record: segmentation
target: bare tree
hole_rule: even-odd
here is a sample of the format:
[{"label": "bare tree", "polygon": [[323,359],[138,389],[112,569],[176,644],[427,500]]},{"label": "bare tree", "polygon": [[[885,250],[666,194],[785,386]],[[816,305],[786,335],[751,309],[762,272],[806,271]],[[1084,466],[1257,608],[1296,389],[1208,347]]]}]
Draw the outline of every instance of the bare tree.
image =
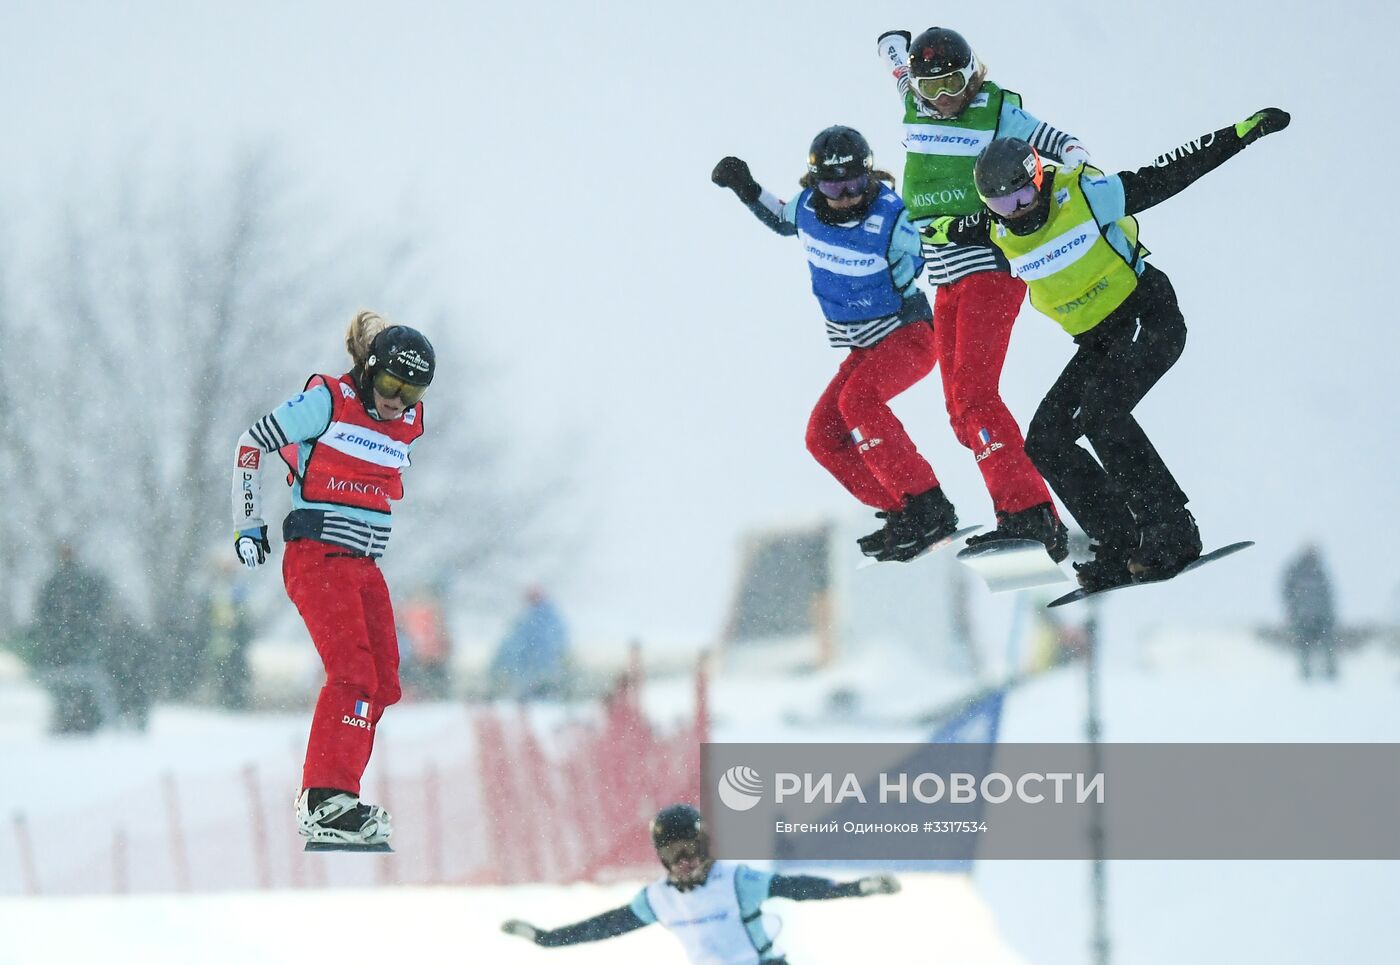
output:
[{"label": "bare tree", "polygon": [[[26,426],[47,394],[58,391],[58,377],[43,379],[27,378],[13,381],[0,398],[0,476],[7,494],[5,511],[0,513],[0,608],[0,634],[16,630],[17,595],[30,589],[35,530],[34,520],[45,508],[42,491],[29,484],[28,471],[37,459]],[[12,284],[14,275],[9,238],[0,239],[0,345],[11,372],[26,371],[32,374],[50,370],[35,351],[29,331],[22,322],[22,310]]]},{"label": "bare tree", "polygon": [[[192,680],[210,553],[231,544],[227,503],[232,446],[240,431],[296,391],[311,371],[343,371],[347,364],[339,337],[354,310],[367,307],[426,330],[450,361],[467,322],[448,313],[431,279],[422,277],[418,247],[408,235],[361,232],[337,237],[304,203],[267,151],[251,151],[214,176],[187,169],[168,174],[131,162],[89,197],[71,199],[57,227],[37,318],[31,319],[54,371],[66,373],[74,392],[63,405],[45,405],[20,427],[7,420],[0,405],[1,471],[17,458],[27,461],[51,538],[75,538],[93,555],[118,568],[123,586],[154,629],[164,673],[179,691]],[[481,381],[462,377],[444,363],[428,400],[429,432],[407,480],[411,505],[389,554],[440,583],[493,582],[544,565],[569,541],[543,539],[564,480],[521,469],[526,478],[514,478],[502,444],[476,414],[493,408],[492,400],[476,397]],[[389,303],[388,297],[411,287],[411,303]]]}]

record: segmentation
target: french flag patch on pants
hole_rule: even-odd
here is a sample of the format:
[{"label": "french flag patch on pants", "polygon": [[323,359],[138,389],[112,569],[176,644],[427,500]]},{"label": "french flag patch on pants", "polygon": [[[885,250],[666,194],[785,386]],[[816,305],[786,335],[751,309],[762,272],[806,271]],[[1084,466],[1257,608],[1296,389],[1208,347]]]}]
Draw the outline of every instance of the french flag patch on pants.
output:
[{"label": "french flag patch on pants", "polygon": [[356,700],[354,708],[354,716],[367,720],[370,715],[370,705],[368,701],[362,700]]}]

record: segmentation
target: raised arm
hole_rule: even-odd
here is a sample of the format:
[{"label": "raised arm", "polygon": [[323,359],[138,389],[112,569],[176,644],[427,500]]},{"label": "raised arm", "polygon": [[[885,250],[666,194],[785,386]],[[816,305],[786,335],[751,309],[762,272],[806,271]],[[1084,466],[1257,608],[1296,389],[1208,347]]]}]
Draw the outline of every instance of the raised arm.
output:
[{"label": "raised arm", "polygon": [[746,162],[739,158],[731,156],[723,158],[712,171],[712,182],[721,187],[729,188],[761,222],[780,235],[789,236],[796,235],[797,231],[795,224],[785,216],[786,204],[770,192],[762,189],[753,177]]},{"label": "raised arm", "polygon": [[1238,153],[1258,139],[1287,127],[1291,119],[1288,113],[1276,108],[1268,108],[1257,112],[1241,122],[1204,135],[1159,156],[1149,165],[1134,171],[1125,171],[1118,173],[1123,185],[1125,213],[1131,215],[1143,211],[1173,196]]},{"label": "raised arm", "polygon": [[910,90],[908,56],[908,51],[912,36],[908,30],[890,30],[880,35],[877,42],[880,59],[890,71],[895,81],[901,103]]},{"label": "raised arm", "polygon": [[639,917],[631,906],[622,906],[573,924],[554,929],[541,929],[521,920],[511,920],[502,924],[502,932],[524,938],[542,947],[558,947],[613,938],[645,926],[650,923]]}]

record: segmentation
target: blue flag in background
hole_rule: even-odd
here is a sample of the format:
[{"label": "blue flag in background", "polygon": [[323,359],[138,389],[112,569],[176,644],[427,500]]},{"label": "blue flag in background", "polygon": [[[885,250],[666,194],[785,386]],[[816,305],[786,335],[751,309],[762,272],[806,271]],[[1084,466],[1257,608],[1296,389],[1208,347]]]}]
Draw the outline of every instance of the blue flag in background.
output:
[{"label": "blue flag in background", "polygon": [[[985,745],[986,759],[981,762],[984,770],[990,770],[998,736],[1006,688],[999,687],[985,692],[939,722],[928,738],[928,743],[972,743]],[[905,861],[833,861],[820,863],[820,868],[831,873],[856,875],[883,872],[915,871],[970,872],[972,860],[911,860]],[[812,873],[812,862],[775,862],[775,870],[792,870],[807,869],[807,873]],[[826,819],[841,820],[841,813],[837,810]],[[981,819],[980,812],[971,820]]]},{"label": "blue flag in background", "polygon": [[930,743],[980,743],[993,744],[997,742],[1005,689],[997,688],[974,700],[958,713],[941,722],[929,737]]}]

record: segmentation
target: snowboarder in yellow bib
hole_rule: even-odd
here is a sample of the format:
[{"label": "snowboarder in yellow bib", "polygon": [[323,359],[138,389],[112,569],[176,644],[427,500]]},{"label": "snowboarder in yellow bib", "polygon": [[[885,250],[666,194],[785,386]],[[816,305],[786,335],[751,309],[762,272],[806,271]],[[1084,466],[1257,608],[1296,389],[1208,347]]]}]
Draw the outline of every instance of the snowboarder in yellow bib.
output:
[{"label": "snowboarder in yellow bib", "polygon": [[[973,176],[985,209],[970,215],[936,218],[923,232],[934,244],[991,242],[1006,256],[1013,274],[1027,282],[1031,303],[1073,335],[1079,348],[1037,409],[1026,436],[1026,453],[1094,543],[1094,559],[1076,566],[1081,587],[1092,592],[1132,581],[1168,578],[1201,555],[1202,543],[1187,497],[1133,416],[1133,409],[1182,354],[1187,330],[1169,278],[1147,262],[1134,215],[1171,197],[1260,138],[1288,126],[1289,114],[1272,107],[1176,148],[1142,169],[1109,175],[1089,164],[1069,170],[1045,164],[1037,149],[1019,139],[994,140],[979,155]],[[1077,444],[1080,437],[1088,438],[1098,458]]]}]

